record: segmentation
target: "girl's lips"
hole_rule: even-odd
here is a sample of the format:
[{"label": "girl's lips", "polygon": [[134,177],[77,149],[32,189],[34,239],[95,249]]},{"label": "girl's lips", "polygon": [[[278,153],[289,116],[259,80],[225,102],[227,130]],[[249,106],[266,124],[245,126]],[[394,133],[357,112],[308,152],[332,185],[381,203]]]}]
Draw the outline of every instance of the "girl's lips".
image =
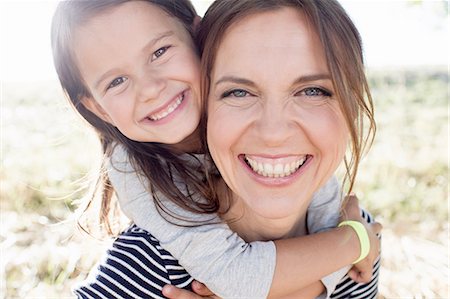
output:
[{"label": "girl's lips", "polygon": [[266,158],[244,155],[242,154],[238,157],[244,168],[250,175],[253,179],[262,184],[272,186],[283,186],[291,183],[297,179],[305,170],[313,159],[313,155],[306,155],[290,156],[286,158]]},{"label": "girl's lips", "polygon": [[171,121],[175,116],[177,114],[183,109],[190,98],[191,93],[189,89],[186,89],[171,100],[168,104],[163,107],[156,110],[146,116],[141,122],[154,125],[158,125],[165,124]]}]

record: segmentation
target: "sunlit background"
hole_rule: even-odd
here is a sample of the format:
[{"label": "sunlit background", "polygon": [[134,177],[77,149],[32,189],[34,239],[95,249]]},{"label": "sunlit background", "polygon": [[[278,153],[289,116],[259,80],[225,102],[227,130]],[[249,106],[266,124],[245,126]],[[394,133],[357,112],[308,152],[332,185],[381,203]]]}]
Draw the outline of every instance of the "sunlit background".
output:
[{"label": "sunlit background", "polygon": [[[379,131],[374,146],[362,165],[360,178],[356,190],[362,201],[383,223],[383,260],[380,285],[380,298],[449,298],[448,152],[449,114],[449,1],[353,1],[341,1],[362,35],[368,74],[375,101]],[[50,48],[50,23],[57,1],[0,1],[1,163],[0,298],[56,298],[71,297],[70,288],[74,282],[82,280],[97,257],[93,252],[100,252],[102,244],[75,234],[73,218],[74,200],[80,198],[79,183],[96,161],[98,146],[93,135],[68,107],[60,89],[53,66]],[[201,16],[211,1],[194,1]]]},{"label": "sunlit background", "polygon": [[[447,5],[447,1],[393,1],[386,0],[376,1],[346,0],[341,2],[351,16],[363,36],[367,66],[372,67],[428,66],[446,66],[449,58]],[[52,63],[49,36],[49,31],[51,19],[57,1],[8,1],[2,0],[1,5],[0,19],[2,32],[1,61],[1,77],[3,81],[24,81],[57,80]],[[211,1],[200,1],[195,1],[200,16],[204,13]]]}]

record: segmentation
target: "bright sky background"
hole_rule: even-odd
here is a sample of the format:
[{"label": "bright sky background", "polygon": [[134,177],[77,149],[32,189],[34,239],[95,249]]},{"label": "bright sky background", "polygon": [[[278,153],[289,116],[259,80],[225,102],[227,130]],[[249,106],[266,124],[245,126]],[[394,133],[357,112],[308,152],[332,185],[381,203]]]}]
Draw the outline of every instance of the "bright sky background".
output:
[{"label": "bright sky background", "polygon": [[[366,60],[369,67],[423,66],[434,65],[448,66],[450,49],[449,44],[450,34],[449,29],[448,0],[399,1],[393,0],[342,0],[341,2],[355,23],[363,38]],[[40,1],[0,0],[0,80],[5,81],[27,81],[56,80],[50,49],[50,24],[52,15],[57,2],[53,0]],[[202,15],[210,1],[204,0],[193,1]]]}]

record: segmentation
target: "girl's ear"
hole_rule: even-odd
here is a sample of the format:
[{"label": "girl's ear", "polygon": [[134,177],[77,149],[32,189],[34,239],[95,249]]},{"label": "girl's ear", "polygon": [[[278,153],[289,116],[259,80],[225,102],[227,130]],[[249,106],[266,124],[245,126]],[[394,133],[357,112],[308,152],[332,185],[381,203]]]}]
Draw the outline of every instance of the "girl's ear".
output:
[{"label": "girl's ear", "polygon": [[200,25],[201,21],[201,17],[197,15],[194,19],[192,25],[193,32],[197,32],[198,29]]},{"label": "girl's ear", "polygon": [[104,121],[112,125],[114,125],[113,121],[103,108],[94,99],[90,97],[83,97],[81,100],[82,105],[91,112]]}]

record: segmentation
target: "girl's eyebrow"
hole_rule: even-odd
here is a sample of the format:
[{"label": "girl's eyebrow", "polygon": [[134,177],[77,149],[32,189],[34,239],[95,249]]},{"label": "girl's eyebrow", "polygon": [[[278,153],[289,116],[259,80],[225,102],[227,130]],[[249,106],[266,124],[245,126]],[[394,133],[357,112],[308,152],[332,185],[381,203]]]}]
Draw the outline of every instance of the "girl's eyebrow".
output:
[{"label": "girl's eyebrow", "polygon": [[[150,49],[157,43],[161,40],[170,36],[174,35],[174,31],[167,31],[159,34],[154,38],[147,42],[142,49],[142,52],[146,52]],[[94,89],[98,89],[100,84],[111,74],[117,71],[116,69],[110,69],[101,75],[97,81],[95,82]]]},{"label": "girl's eyebrow", "polygon": [[143,46],[142,52],[146,52],[150,49],[158,42],[163,39],[168,37],[174,35],[174,32],[172,31],[167,31],[162,33],[161,33],[157,36],[149,41],[144,47]]}]

